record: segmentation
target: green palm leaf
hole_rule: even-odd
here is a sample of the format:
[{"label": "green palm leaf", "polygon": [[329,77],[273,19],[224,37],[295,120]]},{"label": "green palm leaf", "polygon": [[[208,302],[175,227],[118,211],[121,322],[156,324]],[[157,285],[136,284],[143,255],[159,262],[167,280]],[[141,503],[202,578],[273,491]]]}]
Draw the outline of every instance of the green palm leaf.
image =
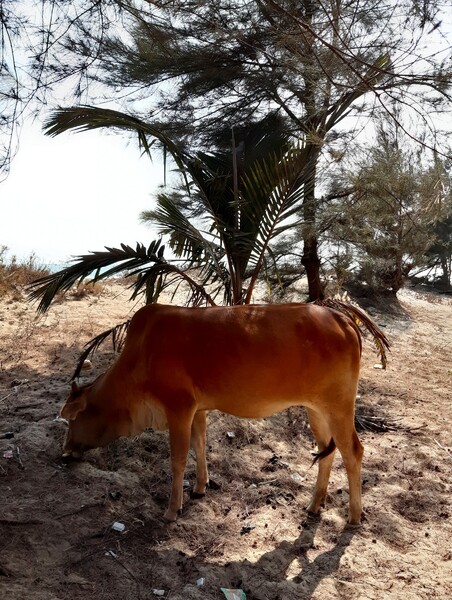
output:
[{"label": "green palm leaf", "polygon": [[171,197],[162,194],[157,197],[157,208],[152,211],[147,211],[141,215],[146,221],[150,221],[157,227],[160,234],[168,236],[170,246],[177,256],[185,258],[191,268],[197,269],[198,278],[203,286],[220,286],[224,293],[224,301],[227,305],[232,303],[231,292],[231,274],[226,266],[227,260],[225,248],[221,245],[222,241],[220,234],[216,229],[217,222],[209,218],[210,226],[208,231],[197,228],[194,224]]},{"label": "green palm leaf", "polygon": [[[151,156],[151,148],[156,140],[160,142],[165,151],[170,153],[179,168],[184,169],[185,164],[189,157],[181,146],[177,144],[157,127],[126,113],[109,109],[86,106],[61,108],[53,112],[44,124],[45,134],[53,137],[71,130],[79,132],[102,128],[126,130],[137,134],[139,145],[150,158]],[[150,143],[148,136],[154,138]]]},{"label": "green palm leaf", "polygon": [[251,171],[243,179],[243,211],[248,217],[248,222],[254,225],[254,231],[248,237],[244,236],[242,242],[247,248],[249,264],[253,267],[252,279],[246,301],[249,301],[252,288],[264,262],[266,254],[269,250],[271,241],[280,234],[296,225],[300,220],[298,216],[300,205],[304,192],[304,186],[311,174],[309,150],[303,145],[293,146],[282,158],[275,155],[270,159],[264,160],[256,163]]},{"label": "green palm leaf", "polygon": [[143,244],[138,243],[135,249],[121,243],[121,248],[108,248],[104,251],[95,252],[78,257],[73,265],[54,273],[38,279],[30,284],[31,291],[28,298],[33,301],[39,300],[38,311],[45,313],[57,293],[67,291],[75,284],[79,284],[90,276],[93,283],[120,274],[124,274],[128,277],[137,278],[131,285],[132,295],[131,299],[135,299],[139,294],[145,294],[147,303],[156,301],[162,290],[170,284],[167,277],[171,277],[171,284],[176,280],[184,280],[189,284],[196,298],[203,296],[208,303],[214,304],[208,293],[202,293],[201,286],[191,278],[189,274],[182,269],[166,261],[163,256],[164,248],[160,240],[154,240],[147,249]]}]

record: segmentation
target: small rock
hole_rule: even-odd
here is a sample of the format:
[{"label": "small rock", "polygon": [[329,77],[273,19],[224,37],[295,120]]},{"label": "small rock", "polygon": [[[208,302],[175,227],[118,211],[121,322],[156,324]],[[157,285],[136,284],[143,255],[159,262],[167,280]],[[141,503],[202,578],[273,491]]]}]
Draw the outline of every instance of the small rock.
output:
[{"label": "small rock", "polygon": [[242,535],[250,533],[254,528],[255,530],[255,526],[250,523],[242,527],[240,534]]}]

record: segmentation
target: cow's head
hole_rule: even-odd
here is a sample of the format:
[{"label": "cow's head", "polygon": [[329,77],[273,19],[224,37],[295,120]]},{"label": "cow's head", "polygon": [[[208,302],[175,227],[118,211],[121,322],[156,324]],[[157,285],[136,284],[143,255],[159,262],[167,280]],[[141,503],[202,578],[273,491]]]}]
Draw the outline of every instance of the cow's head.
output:
[{"label": "cow's head", "polygon": [[60,416],[68,421],[68,429],[63,447],[63,459],[68,460],[81,458],[85,451],[94,448],[104,446],[118,437],[117,428],[102,408],[91,400],[90,395],[92,384],[80,387],[73,381],[70,395],[60,412]]}]

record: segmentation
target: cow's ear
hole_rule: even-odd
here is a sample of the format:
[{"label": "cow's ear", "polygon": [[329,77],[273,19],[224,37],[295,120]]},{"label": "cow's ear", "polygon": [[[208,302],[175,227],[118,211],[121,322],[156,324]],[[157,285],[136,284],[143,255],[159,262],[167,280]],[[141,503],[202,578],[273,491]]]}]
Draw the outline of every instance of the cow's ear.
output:
[{"label": "cow's ear", "polygon": [[86,409],[87,404],[85,395],[81,394],[67,401],[60,411],[60,416],[66,419],[71,420],[75,420],[78,414],[82,411]]}]

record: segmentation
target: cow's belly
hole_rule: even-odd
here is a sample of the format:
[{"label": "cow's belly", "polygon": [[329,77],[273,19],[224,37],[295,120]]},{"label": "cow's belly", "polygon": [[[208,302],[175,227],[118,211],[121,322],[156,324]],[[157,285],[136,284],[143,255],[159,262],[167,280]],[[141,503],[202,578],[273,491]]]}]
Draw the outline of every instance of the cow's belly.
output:
[{"label": "cow's belly", "polygon": [[227,378],[218,381],[216,385],[205,382],[203,386],[195,388],[196,403],[200,409],[211,410],[218,410],[236,416],[246,418],[262,418],[267,417],[293,406],[301,406],[328,411],[328,406],[342,399],[353,397],[356,391],[357,381],[357,374],[345,369],[331,368],[326,377],[295,377],[287,375],[280,377],[270,377],[263,372],[260,376],[253,376],[232,381]]},{"label": "cow's belly", "polygon": [[197,398],[200,409],[211,410],[216,410],[242,418],[264,418],[284,410],[292,406],[311,406],[319,404],[319,399],[307,394],[300,393],[282,394],[257,393],[250,390],[246,393],[237,390],[225,395],[218,393],[210,395],[212,396],[201,394]]},{"label": "cow's belly", "polygon": [[301,403],[294,400],[295,401],[275,401],[271,402],[265,401],[257,403],[245,403],[232,402],[222,405],[220,403],[216,403],[215,409],[240,418],[250,418],[261,419],[282,411],[292,406],[301,405]]}]

